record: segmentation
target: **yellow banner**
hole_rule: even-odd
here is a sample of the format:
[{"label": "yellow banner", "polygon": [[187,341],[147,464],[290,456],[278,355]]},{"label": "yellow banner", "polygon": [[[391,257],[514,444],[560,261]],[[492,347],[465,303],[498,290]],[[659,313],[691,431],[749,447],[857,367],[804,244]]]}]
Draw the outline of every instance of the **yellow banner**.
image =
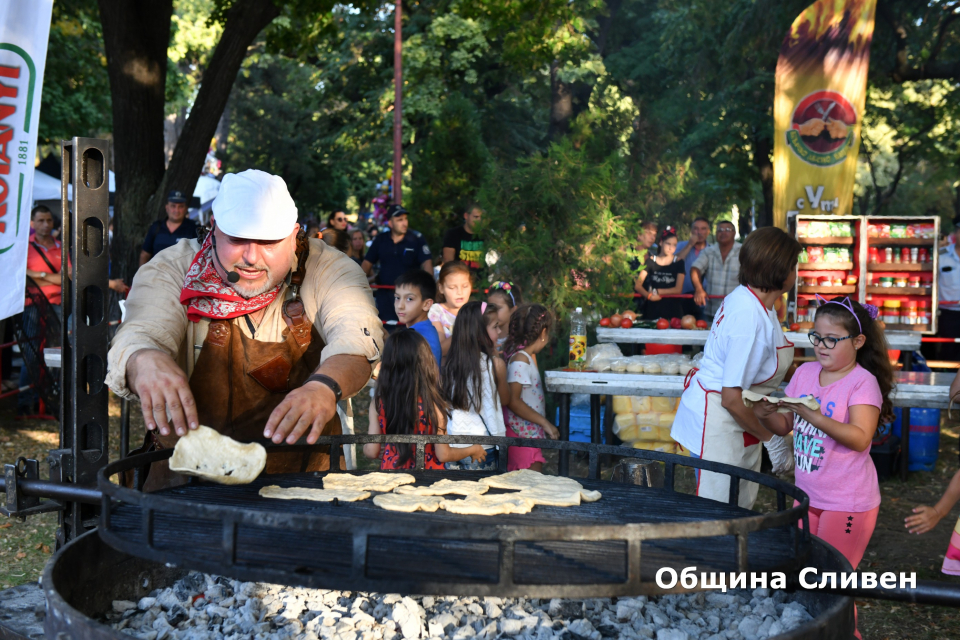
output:
[{"label": "yellow banner", "polygon": [[870,48],[874,27],[876,0],[819,0],[807,8],[794,22],[782,45],[776,71],[774,159],[774,225],[786,229],[787,213],[848,215],[852,211],[853,191],[865,98]]}]

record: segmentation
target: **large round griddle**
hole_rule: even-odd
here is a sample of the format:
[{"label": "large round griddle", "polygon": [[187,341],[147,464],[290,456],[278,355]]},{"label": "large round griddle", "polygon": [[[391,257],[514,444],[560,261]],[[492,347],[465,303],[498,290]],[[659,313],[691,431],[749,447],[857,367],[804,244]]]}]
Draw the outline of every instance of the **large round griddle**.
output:
[{"label": "large round griddle", "polygon": [[[658,569],[696,567],[698,572],[795,571],[805,559],[809,543],[794,525],[806,510],[799,507],[766,514],[673,491],[577,477],[584,487],[602,492],[602,500],[573,507],[536,506],[529,515],[467,516],[444,511],[407,513],[384,511],[369,500],[338,504],[261,498],[257,492],[265,485],[322,488],[323,474],[263,475],[250,485],[226,486],[201,481],[149,494],[105,482],[112,472],[170,456],[167,451],[140,455],[111,465],[101,477],[105,500],[100,536],[114,548],[147,559],[237,578],[319,588],[416,593],[542,597],[593,597],[663,592],[654,582]],[[452,471],[412,471],[420,486],[444,478],[465,479],[486,474]],[[753,474],[767,483],[783,484],[775,479]],[[661,459],[664,454],[632,450]],[[489,493],[511,493],[493,488]]]}]

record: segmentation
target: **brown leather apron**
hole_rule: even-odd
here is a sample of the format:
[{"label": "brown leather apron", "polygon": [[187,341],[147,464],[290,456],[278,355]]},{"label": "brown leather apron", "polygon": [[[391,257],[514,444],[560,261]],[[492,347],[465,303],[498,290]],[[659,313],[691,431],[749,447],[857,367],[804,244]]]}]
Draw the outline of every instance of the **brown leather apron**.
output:
[{"label": "brown leather apron", "polygon": [[[263,439],[263,430],[270,415],[291,390],[298,388],[319,367],[321,351],[325,345],[310,321],[305,317],[302,302],[295,298],[283,304],[283,317],[287,325],[282,334],[282,341],[277,343],[262,342],[246,336],[235,324],[246,320],[242,317],[211,322],[190,380],[190,387],[196,401],[200,424],[208,426],[241,442]],[[328,446],[308,452],[272,452],[268,454],[265,473],[289,473],[326,470],[330,468],[329,450]],[[186,483],[187,477],[169,470],[167,460],[152,465],[143,490],[150,491]],[[323,428],[322,435],[335,435],[343,433],[339,417],[337,413]],[[175,447],[178,435],[160,436],[154,433],[154,442],[161,448]]]}]

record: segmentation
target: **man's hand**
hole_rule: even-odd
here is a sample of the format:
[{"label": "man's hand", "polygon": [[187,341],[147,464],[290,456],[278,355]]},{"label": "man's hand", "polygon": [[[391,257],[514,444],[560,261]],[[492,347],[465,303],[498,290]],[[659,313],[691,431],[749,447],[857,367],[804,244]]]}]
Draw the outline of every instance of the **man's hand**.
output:
[{"label": "man's hand", "polygon": [[694,294],[693,300],[697,306],[704,306],[707,301],[707,295],[705,291],[702,287],[697,287]]},{"label": "man's hand", "polygon": [[287,444],[295,444],[309,428],[308,444],[315,444],[320,435],[324,426],[336,412],[336,396],[329,386],[313,380],[290,392],[271,414],[264,431],[264,437],[269,438],[276,444],[281,444],[285,437]]},{"label": "man's hand", "polygon": [[184,372],[168,354],[158,350],[144,349],[135,353],[129,360],[127,366],[127,384],[140,398],[143,417],[148,430],[158,429],[162,436],[171,435],[171,428],[167,416],[168,411],[178,436],[186,436],[187,428],[196,429],[199,423],[195,400],[189,386],[188,380]]}]

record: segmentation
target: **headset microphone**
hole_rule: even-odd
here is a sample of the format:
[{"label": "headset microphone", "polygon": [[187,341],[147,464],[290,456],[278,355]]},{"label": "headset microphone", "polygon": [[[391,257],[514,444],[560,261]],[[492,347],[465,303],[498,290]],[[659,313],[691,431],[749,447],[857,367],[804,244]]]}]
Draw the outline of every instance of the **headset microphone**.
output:
[{"label": "headset microphone", "polygon": [[[223,272],[227,273],[227,280],[233,284],[237,283],[240,279],[239,275],[235,270],[227,271],[219,258],[216,246],[216,236],[213,235],[212,240],[212,252],[215,260]],[[210,234],[215,234],[215,229],[211,229]]]}]

